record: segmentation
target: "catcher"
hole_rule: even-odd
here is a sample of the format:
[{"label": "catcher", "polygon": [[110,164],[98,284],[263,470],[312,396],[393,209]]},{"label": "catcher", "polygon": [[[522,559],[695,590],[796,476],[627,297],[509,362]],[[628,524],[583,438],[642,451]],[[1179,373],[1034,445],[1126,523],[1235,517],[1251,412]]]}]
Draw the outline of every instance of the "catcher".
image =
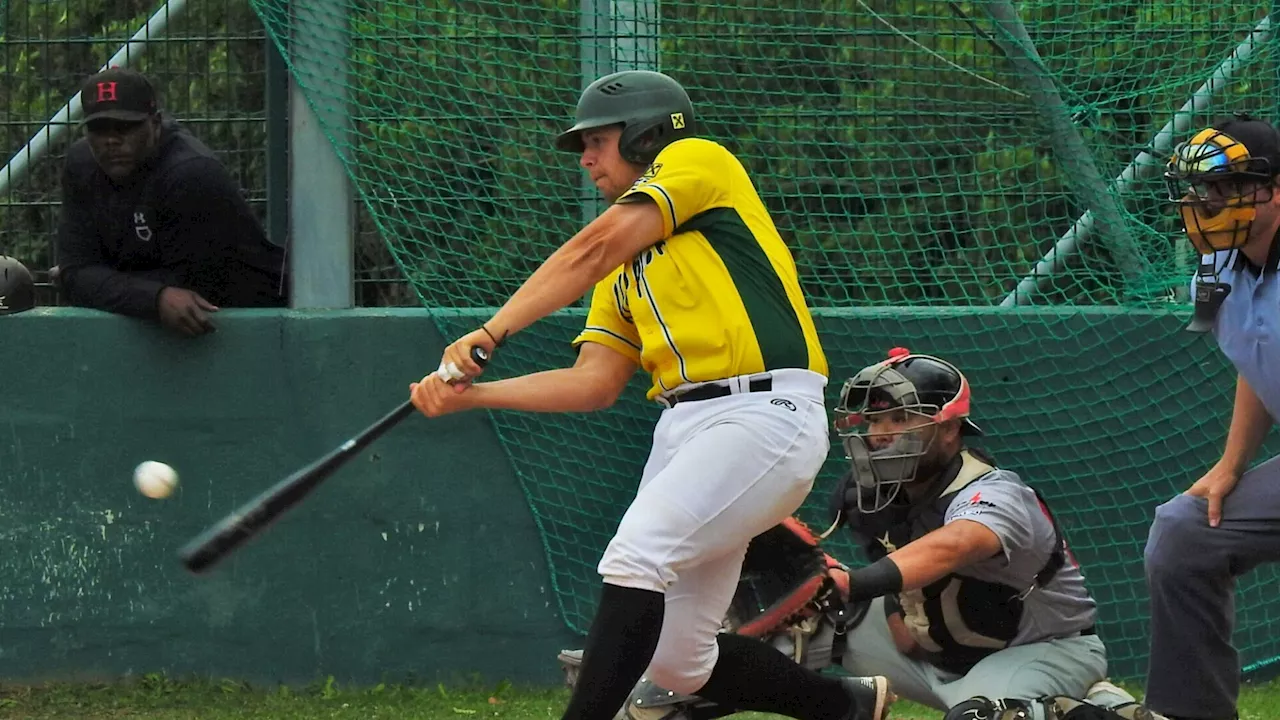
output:
[{"label": "catcher", "polygon": [[[811,670],[840,665],[855,675],[884,675],[898,696],[944,711],[946,720],[1145,720],[1156,717],[1126,692],[1106,681],[1106,650],[1094,629],[1096,606],[1044,500],[1013,472],[997,467],[990,456],[965,444],[965,438],[983,434],[970,417],[970,390],[964,375],[947,361],[898,349],[845,382],[836,412],[836,428],[852,465],[831,498],[832,530],[845,524],[873,563],[853,572],[820,549],[817,538],[794,518],[753,539],[724,630],[764,638]],[[734,712],[693,697],[676,695],[642,680],[617,717],[632,720],[705,720]],[[578,653],[569,650],[559,656],[572,681]]]}]

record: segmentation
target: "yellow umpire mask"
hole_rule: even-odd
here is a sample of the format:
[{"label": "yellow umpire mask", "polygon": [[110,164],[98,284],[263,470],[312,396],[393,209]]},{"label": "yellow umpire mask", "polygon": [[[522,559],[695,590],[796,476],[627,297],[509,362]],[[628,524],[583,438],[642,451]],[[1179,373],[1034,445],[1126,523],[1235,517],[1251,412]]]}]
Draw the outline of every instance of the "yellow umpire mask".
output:
[{"label": "yellow umpire mask", "polygon": [[1164,172],[1170,201],[1177,204],[1186,235],[1197,251],[1203,254],[1240,247],[1248,241],[1250,228],[1257,216],[1257,205],[1270,201],[1274,170],[1268,157],[1252,157],[1245,144],[1226,132],[1230,127],[1220,126],[1202,130],[1191,139],[1177,147]]}]

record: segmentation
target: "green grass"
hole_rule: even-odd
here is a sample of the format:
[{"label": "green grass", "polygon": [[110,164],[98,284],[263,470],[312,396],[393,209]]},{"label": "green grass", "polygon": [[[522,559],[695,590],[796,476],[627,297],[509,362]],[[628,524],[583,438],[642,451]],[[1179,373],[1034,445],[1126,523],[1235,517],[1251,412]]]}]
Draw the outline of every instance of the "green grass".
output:
[{"label": "green grass", "polygon": [[[564,688],[518,688],[506,683],[493,686],[444,687],[409,687],[378,685],[372,688],[341,688],[330,680],[304,688],[256,688],[237,681],[177,681],[154,674],[131,681],[111,684],[91,683],[56,683],[38,686],[0,685],[0,718],[16,720],[74,719],[81,720],[293,720],[348,719],[352,720],[503,719],[512,720],[559,719],[568,694]],[[1241,720],[1280,719],[1280,681],[1263,685],[1248,686],[1241,700]],[[942,714],[908,702],[896,703],[892,715],[896,720],[937,720]],[[737,720],[764,720],[772,716],[742,713]]]}]

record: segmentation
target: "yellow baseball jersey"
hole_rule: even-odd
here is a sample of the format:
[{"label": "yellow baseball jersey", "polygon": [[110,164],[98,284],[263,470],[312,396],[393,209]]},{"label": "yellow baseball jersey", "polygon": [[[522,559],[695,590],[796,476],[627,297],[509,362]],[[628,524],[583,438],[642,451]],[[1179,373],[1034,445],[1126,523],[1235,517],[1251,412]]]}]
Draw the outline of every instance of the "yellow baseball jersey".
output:
[{"label": "yellow baseball jersey", "polygon": [[794,261],[741,163],[724,147],[706,139],[684,138],[667,146],[630,190],[616,202],[653,201],[663,216],[664,238],[606,277],[594,289],[585,328],[573,341],[575,347],[584,342],[600,343],[632,358],[653,376],[648,399],[681,385],[787,368],[801,368],[828,375],[828,366],[800,286]]}]

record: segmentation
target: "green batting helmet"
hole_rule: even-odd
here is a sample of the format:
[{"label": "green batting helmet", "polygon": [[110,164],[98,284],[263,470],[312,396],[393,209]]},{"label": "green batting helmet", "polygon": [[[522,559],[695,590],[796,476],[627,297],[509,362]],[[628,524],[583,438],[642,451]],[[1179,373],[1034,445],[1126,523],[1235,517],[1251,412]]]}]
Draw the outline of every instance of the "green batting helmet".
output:
[{"label": "green batting helmet", "polygon": [[684,88],[669,76],[657,72],[636,70],[615,73],[599,78],[588,86],[581,95],[576,108],[575,124],[556,138],[555,146],[558,150],[582,153],[581,131],[620,124],[624,127],[619,142],[620,155],[628,161],[640,165],[649,165],[665,146],[676,140],[694,135],[694,116],[691,102]]}]

